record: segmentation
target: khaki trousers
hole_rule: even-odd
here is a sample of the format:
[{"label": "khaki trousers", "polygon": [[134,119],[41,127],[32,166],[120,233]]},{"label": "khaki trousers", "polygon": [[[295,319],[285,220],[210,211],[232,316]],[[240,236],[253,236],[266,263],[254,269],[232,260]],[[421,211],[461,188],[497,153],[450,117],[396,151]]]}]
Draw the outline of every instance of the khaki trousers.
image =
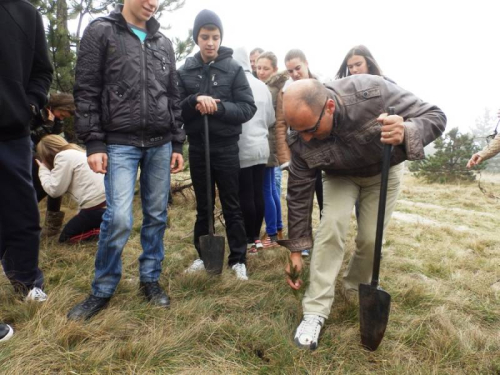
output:
[{"label": "khaki trousers", "polygon": [[[371,279],[373,263],[377,218],[380,193],[381,174],[371,177],[330,176],[325,174],[323,185],[324,191],[324,203],[321,220],[314,243],[310,268],[310,282],[302,302],[304,314],[313,314],[328,318],[334,298],[335,281],[340,270],[343,261],[346,236],[349,228],[351,216],[355,202],[359,197],[359,207],[358,232],[356,238],[356,248],[343,278],[343,283],[346,290],[358,290],[359,283],[369,283]],[[387,225],[393,212],[400,189],[400,182],[403,172],[403,163],[390,168],[384,229]]]}]

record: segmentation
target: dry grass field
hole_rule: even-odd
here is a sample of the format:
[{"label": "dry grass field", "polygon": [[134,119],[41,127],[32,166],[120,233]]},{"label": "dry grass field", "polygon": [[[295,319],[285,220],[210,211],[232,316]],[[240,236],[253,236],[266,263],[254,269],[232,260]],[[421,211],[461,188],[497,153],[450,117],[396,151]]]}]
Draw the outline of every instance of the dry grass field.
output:
[{"label": "dry grass field", "polygon": [[[392,296],[392,307],[388,329],[380,348],[374,353],[362,349],[359,344],[358,304],[338,296],[315,352],[297,350],[292,341],[293,332],[301,318],[300,299],[285,285],[283,269],[287,258],[286,249],[267,250],[248,258],[249,282],[239,282],[227,269],[220,278],[204,274],[186,275],[182,272],[196,256],[191,241],[194,218],[194,196],[175,196],[170,213],[170,228],[165,237],[166,255],[161,282],[172,298],[172,307],[168,310],[149,307],[138,293],[138,272],[140,209],[137,201],[134,230],[124,252],[123,277],[109,308],[88,322],[67,322],[66,314],[70,307],[89,293],[96,244],[62,246],[53,240],[42,242],[41,267],[44,271],[49,300],[42,304],[21,302],[14,294],[6,278],[0,275],[0,319],[13,325],[16,331],[14,338],[0,346],[0,373],[9,374],[369,374],[500,374],[500,199],[500,178],[483,176],[482,183],[488,194],[483,194],[476,184],[459,185],[427,185],[406,174],[396,212],[386,233],[380,283]],[[355,221],[353,217],[346,257],[346,262],[354,246]],[[67,220],[75,208],[66,204]]]}]

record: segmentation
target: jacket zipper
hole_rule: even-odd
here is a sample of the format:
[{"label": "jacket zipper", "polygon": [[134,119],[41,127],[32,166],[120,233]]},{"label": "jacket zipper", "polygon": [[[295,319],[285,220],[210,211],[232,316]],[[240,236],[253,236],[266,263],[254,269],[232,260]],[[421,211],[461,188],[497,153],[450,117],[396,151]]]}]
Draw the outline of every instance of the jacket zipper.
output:
[{"label": "jacket zipper", "polygon": [[147,78],[147,61],[146,56],[147,54],[145,50],[144,43],[139,40],[141,47],[140,52],[141,50],[141,112],[140,110],[141,116],[141,146],[145,148],[144,137],[144,132],[147,125],[147,121],[146,114],[148,105],[147,104],[148,99],[146,90]]}]

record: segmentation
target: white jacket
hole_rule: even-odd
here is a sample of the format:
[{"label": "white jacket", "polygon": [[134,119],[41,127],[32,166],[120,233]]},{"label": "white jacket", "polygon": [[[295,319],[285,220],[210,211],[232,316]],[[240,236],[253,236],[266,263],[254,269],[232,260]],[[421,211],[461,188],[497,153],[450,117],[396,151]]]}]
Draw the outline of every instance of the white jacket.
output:
[{"label": "white jacket", "polygon": [[255,103],[257,107],[257,111],[252,119],[242,125],[242,133],[238,142],[239,150],[240,167],[245,168],[260,164],[267,164],[268,159],[270,154],[268,136],[269,132],[268,128],[275,122],[275,113],[272,102],[272,97],[270,92],[266,85],[251,74],[249,58],[245,48],[238,48],[234,50],[233,57],[243,68],[247,78],[253,94]]},{"label": "white jacket", "polygon": [[54,162],[54,168],[50,171],[45,165],[41,165],[39,169],[39,177],[43,188],[48,195],[54,198],[62,196],[64,193],[68,193],[78,204],[80,209],[90,208],[100,204],[105,201],[104,175],[93,172],[87,162],[86,152],[70,149],[58,153],[55,157]]}]

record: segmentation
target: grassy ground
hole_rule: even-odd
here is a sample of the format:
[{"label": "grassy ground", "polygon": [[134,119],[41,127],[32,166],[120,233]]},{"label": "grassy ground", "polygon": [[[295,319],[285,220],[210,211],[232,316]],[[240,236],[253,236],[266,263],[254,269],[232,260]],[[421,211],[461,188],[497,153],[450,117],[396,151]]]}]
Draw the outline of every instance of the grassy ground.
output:
[{"label": "grassy ground", "polygon": [[[137,203],[134,230],[124,252],[123,277],[109,308],[87,323],[67,322],[66,312],[88,294],[92,275],[96,244],[62,246],[53,241],[42,242],[41,267],[45,273],[49,299],[45,304],[25,303],[17,299],[5,277],[0,275],[0,319],[13,325],[17,336],[0,346],[0,373],[9,374],[439,374],[500,374],[500,248],[499,243],[500,201],[481,193],[476,184],[461,186],[423,184],[407,175],[397,209],[403,219],[392,220],[387,232],[381,273],[383,286],[392,296],[393,303],[386,336],[377,353],[366,352],[359,345],[358,305],[338,296],[323,332],[318,350],[313,352],[297,350],[292,341],[292,334],[301,318],[300,299],[285,285],[283,270],[288,252],[283,249],[269,250],[248,258],[249,282],[238,282],[227,269],[220,278],[202,274],[186,276],[182,272],[196,256],[191,241],[194,218],[194,198],[189,194],[184,198],[177,196],[170,212],[171,228],[165,236],[166,256],[161,282],[172,298],[172,307],[168,310],[149,307],[138,293],[138,274],[137,259],[140,253],[140,208]],[[500,196],[499,181],[490,178],[488,182],[482,181],[490,196]],[[355,221],[353,219],[346,261],[354,246]],[[66,205],[67,219],[75,209]]]}]

